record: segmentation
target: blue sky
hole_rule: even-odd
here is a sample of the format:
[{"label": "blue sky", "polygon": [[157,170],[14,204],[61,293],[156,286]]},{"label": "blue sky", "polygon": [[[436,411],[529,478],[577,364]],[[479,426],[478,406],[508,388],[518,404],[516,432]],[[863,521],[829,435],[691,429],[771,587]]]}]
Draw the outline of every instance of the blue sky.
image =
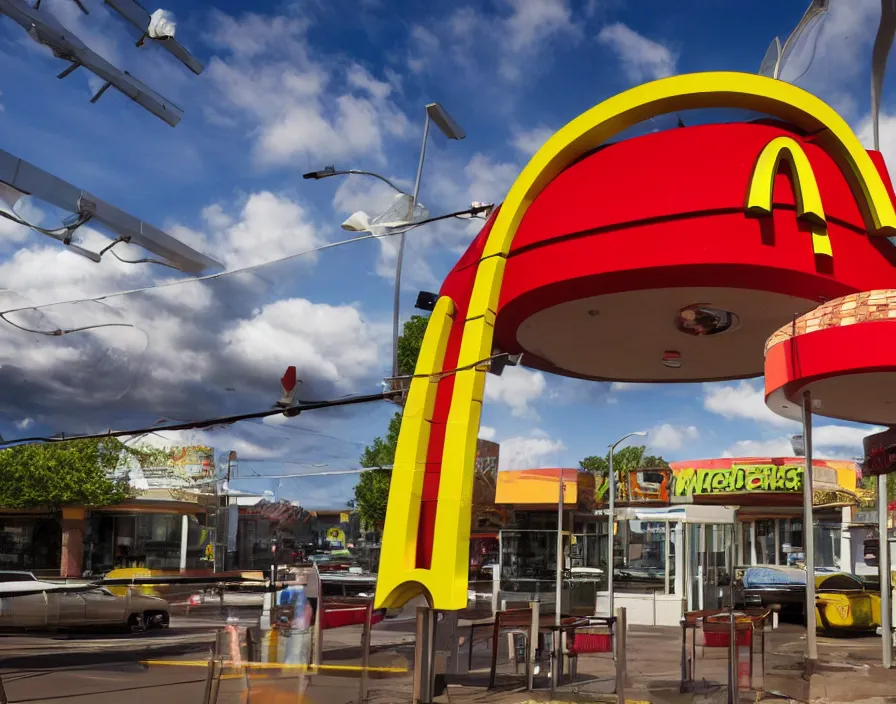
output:
[{"label": "blue sky", "polygon": [[[375,392],[388,367],[394,241],[364,242],[316,254],[299,254],[345,237],[338,224],[354,210],[382,211],[390,196],[375,182],[361,178],[302,181],[302,172],[328,165],[377,170],[410,189],[418,154],[424,104],[438,99],[468,132],[464,141],[431,140],[420,198],[433,214],[465,208],[473,201],[500,201],[526,160],[553,130],[608,96],[644,81],[676,73],[710,70],[756,71],[772,36],[787,36],[806,8],[804,2],[688,0],[672,4],[630,0],[499,0],[465,3],[343,0],[251,4],[170,1],[179,40],[207,65],[197,78],[156,47],[136,48],[130,31],[97,0],[85,0],[92,14],[82,17],[71,0],[44,0],[43,5],[98,52],[184,108],[184,121],[173,129],[112,90],[93,106],[88,101],[98,82],[82,69],[61,82],[54,77],[64,66],[9,20],[0,19],[0,148],[53,172],[217,257],[231,270],[262,265],[248,273],[89,302],[90,297],[177,281],[170,271],[122,264],[106,257],[98,266],[77,257],[42,236],[0,223],[0,300],[5,308],[60,303],[16,319],[64,327],[76,322],[126,322],[132,327],[54,339],[0,328],[0,381],[9,390],[0,410],[0,432],[5,437],[147,424],[162,418],[192,418],[266,407],[278,398],[278,378],[287,364],[298,365],[306,398]],[[681,386],[587,384],[513,368],[488,382],[483,435],[501,442],[503,467],[574,465],[629,431],[648,428],[650,450],[671,459],[786,453],[795,427],[764,410],[760,381]],[[252,423],[206,432],[148,436],[153,443],[202,442],[239,451],[244,476],[354,468],[365,443],[382,432],[393,409],[386,403],[272,423]],[[876,0],[833,2],[817,42],[799,46],[783,77],[811,89],[840,109],[864,140],[868,138],[867,58],[880,7]],[[411,315],[417,290],[434,290],[475,233],[475,222],[434,225],[409,235],[401,314]],[[308,506],[339,505],[351,494],[351,476],[283,480],[255,478],[237,484],[249,490],[273,489]],[[868,429],[818,419],[816,449],[828,456],[855,456]],[[896,154],[896,129],[885,94],[882,149],[891,166]],[[59,214],[26,198],[17,210],[49,226]],[[84,228],[84,245],[103,247],[103,233]]]}]

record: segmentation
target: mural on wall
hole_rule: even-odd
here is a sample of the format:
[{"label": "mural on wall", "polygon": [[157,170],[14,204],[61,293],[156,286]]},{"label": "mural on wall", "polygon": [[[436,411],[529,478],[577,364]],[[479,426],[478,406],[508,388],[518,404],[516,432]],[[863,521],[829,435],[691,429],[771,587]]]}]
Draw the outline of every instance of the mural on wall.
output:
[{"label": "mural on wall", "polygon": [[[664,468],[647,468],[628,472],[616,472],[617,501],[629,503],[656,503],[669,502],[669,488],[672,477],[671,470]],[[595,476],[595,502],[600,503],[606,503],[609,487],[609,482],[606,476]]]}]

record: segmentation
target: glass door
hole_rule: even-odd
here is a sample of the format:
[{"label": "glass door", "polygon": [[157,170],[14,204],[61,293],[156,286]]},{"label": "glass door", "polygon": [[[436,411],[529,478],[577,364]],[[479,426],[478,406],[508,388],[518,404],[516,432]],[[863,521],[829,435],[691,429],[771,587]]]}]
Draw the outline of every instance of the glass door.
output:
[{"label": "glass door", "polygon": [[687,524],[688,570],[688,610],[718,609],[730,604],[730,590],[733,571],[735,525],[727,524]]}]

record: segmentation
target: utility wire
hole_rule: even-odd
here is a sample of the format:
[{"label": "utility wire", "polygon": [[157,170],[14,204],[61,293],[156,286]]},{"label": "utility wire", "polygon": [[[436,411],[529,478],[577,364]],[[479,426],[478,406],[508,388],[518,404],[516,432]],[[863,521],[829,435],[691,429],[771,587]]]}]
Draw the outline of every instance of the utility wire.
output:
[{"label": "utility wire", "polygon": [[402,234],[408,231],[429,223],[454,218],[462,219],[466,216],[476,215],[487,210],[487,206],[478,206],[438,216],[380,233],[365,235],[322,245],[291,255],[274,260],[204,276],[163,282],[139,288],[109,293],[102,295],[78,299],[73,299],[11,309],[0,312],[0,317],[13,313],[28,310],[38,310],[56,305],[94,302],[174,286],[213,280],[234,274],[249,272],[273,264],[287,261],[344,245],[367,240],[377,240]]},{"label": "utility wire", "polygon": [[221,425],[230,425],[236,422],[267,417],[282,414],[297,415],[305,411],[359,404],[383,400],[400,394],[400,391],[387,391],[375,394],[370,394],[332,400],[299,403],[288,409],[272,409],[228,416],[186,422],[163,427],[156,425],[142,428],[110,431],[101,433],[77,435],[37,436],[0,441],[0,447],[39,442],[54,443],[88,439],[115,438],[158,431],[184,430],[206,428]]}]

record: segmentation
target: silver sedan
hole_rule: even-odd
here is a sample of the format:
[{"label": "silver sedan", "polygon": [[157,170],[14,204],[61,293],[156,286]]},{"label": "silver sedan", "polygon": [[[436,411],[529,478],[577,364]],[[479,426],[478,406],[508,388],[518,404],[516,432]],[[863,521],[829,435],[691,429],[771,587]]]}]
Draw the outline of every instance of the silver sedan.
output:
[{"label": "silver sedan", "polygon": [[[32,594],[0,596],[0,629],[68,629],[94,627],[125,628],[136,634],[148,629],[165,628],[169,626],[169,604],[163,599],[142,595],[128,591],[127,595],[119,597],[104,588],[94,588],[83,591],[50,590]],[[36,582],[26,586],[38,585],[42,583]]]}]

